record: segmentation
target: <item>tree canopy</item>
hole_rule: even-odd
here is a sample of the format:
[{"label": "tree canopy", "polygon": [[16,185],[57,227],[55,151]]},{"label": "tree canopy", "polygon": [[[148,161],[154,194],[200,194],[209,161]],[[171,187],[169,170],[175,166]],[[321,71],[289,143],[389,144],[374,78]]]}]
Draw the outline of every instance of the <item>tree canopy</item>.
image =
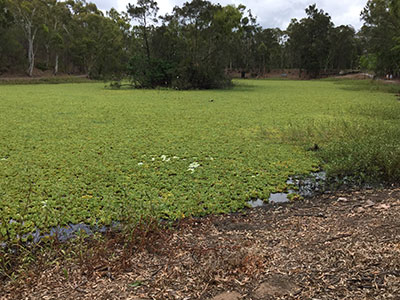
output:
[{"label": "tree canopy", "polygon": [[374,69],[377,73],[382,75],[386,73],[394,74],[398,76],[400,72],[400,0],[369,0],[361,15],[365,22],[360,33],[364,42],[364,53],[362,57],[363,67]]},{"label": "tree canopy", "polygon": [[219,5],[206,0],[193,0],[176,7],[168,14],[160,16],[157,2],[153,0],[140,0],[128,5],[125,12],[119,12],[113,9],[105,13],[88,0],[0,0],[0,74],[17,73],[24,71],[31,77],[39,70],[55,74],[86,74],[92,78],[116,79],[129,78],[135,87],[150,88],[161,86],[183,89],[224,87],[230,85],[230,75],[234,72],[262,75],[274,69],[299,69],[302,75],[313,79],[335,71],[364,69],[372,70],[379,74],[399,75],[400,63],[400,5],[398,0],[369,0],[361,14],[365,24],[359,32],[350,26],[344,25],[335,26],[328,13],[312,5],[305,9],[305,17],[299,20],[293,19],[285,30],[277,28],[261,28],[254,13],[242,5]]}]

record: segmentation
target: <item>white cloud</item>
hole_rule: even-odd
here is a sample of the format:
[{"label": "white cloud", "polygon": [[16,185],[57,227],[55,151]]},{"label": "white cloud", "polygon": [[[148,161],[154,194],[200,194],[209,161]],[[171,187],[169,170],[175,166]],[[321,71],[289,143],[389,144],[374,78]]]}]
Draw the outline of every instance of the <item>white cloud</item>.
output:
[{"label": "white cloud", "polygon": [[[344,0],[277,0],[211,0],[215,3],[221,3],[222,5],[233,4],[237,5],[244,4],[249,9],[251,9],[253,14],[257,16],[258,21],[264,28],[279,27],[284,30],[290,22],[292,18],[300,19],[305,17],[305,8],[312,4],[316,3],[318,8],[322,9],[330,15],[336,26],[341,25],[351,25],[357,29],[361,28],[360,14],[363,8],[366,4],[367,0],[351,0],[353,1]],[[90,0],[97,4],[100,9],[109,9],[113,7],[119,10],[125,10],[128,3],[135,4],[137,0]],[[160,8],[160,14],[170,13],[175,5],[181,5],[189,0],[159,0],[158,4]]]}]

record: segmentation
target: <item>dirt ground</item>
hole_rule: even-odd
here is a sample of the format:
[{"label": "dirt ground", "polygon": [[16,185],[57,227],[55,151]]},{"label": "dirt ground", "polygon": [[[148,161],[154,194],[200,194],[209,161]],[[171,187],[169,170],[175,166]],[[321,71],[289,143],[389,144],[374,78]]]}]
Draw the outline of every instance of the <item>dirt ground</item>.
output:
[{"label": "dirt ground", "polygon": [[83,254],[80,261],[57,260],[50,265],[39,267],[21,282],[4,283],[0,290],[0,299],[211,299],[215,300],[266,299],[400,299],[400,187],[376,191],[371,190],[320,196],[313,199],[282,205],[268,205],[262,208],[250,209],[240,213],[202,218],[183,221],[173,229],[153,233],[142,247],[133,247],[128,251],[110,235],[108,245],[103,249],[98,245],[93,245],[94,251]]}]

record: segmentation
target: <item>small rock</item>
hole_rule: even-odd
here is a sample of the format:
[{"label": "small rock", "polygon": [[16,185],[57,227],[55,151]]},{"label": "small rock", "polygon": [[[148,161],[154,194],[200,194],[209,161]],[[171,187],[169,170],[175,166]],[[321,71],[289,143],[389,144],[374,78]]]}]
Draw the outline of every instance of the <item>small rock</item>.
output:
[{"label": "small rock", "polygon": [[343,197],[339,197],[337,200],[337,201],[342,202],[346,202],[349,200],[347,198]]},{"label": "small rock", "polygon": [[368,200],[368,202],[367,200],[364,206],[364,207],[368,208],[374,206],[375,204],[376,203],[370,200]]},{"label": "small rock", "polygon": [[214,297],[210,300],[237,300],[241,299],[241,294],[238,293],[234,291],[232,292],[225,292]]}]

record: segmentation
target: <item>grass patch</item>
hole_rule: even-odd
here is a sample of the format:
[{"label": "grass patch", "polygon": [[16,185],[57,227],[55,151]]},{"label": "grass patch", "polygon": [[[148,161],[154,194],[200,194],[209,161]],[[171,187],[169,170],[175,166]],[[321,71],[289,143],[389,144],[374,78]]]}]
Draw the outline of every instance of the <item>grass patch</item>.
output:
[{"label": "grass patch", "polygon": [[[299,145],[308,150],[313,150],[314,145],[318,145],[318,150],[314,154],[321,160],[321,164],[331,178],[341,179],[345,178],[356,184],[397,183],[400,178],[400,103],[392,94],[386,100],[382,93],[390,93],[397,92],[400,88],[396,85],[390,85],[384,83],[355,80],[340,80],[340,87],[346,86],[345,90],[357,92],[347,105],[342,106],[341,113],[322,117],[310,117],[306,119],[299,120],[295,123],[289,123],[282,135],[284,141]],[[335,85],[339,81],[333,81]]]},{"label": "grass patch", "polygon": [[[136,224],[144,216],[150,215],[157,219],[176,220],[185,217],[237,211],[247,206],[246,201],[256,198],[267,199],[271,192],[280,192],[288,189],[286,182],[288,176],[306,174],[323,165],[331,174],[360,176],[365,180],[372,178],[392,181],[399,180],[400,104],[392,94],[358,88],[358,81],[345,82],[346,89],[335,81],[299,81],[248,80],[237,81],[234,89],[213,91],[133,90],[107,90],[102,83],[48,85],[0,86],[0,241],[30,240],[27,234],[37,229],[47,233],[52,227],[83,223],[93,226],[111,225],[113,221]],[[307,151],[316,143],[322,150]]]},{"label": "grass patch", "polygon": [[97,82],[83,76],[53,76],[51,77],[40,77],[34,78],[36,77],[28,78],[30,77],[10,78],[1,78],[0,76],[0,85],[21,85],[44,84],[57,84],[80,83],[84,83]]},{"label": "grass patch", "polygon": [[388,83],[383,80],[360,80],[354,79],[352,80],[348,79],[332,78],[325,79],[323,80],[334,82],[340,86],[344,89],[354,91],[366,91],[377,92],[396,93],[400,93],[400,85],[393,83]]}]

